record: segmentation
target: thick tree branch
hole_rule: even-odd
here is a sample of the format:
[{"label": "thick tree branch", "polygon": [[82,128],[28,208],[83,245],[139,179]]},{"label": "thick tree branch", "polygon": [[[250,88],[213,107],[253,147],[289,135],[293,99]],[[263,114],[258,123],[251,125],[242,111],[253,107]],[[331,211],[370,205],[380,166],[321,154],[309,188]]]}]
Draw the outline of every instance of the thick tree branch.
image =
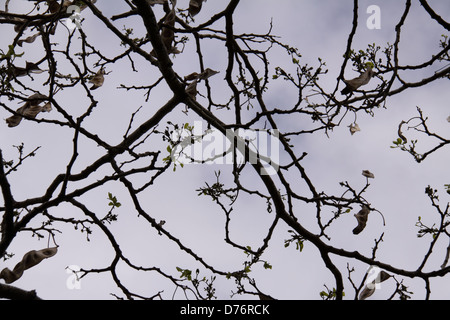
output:
[{"label": "thick tree branch", "polygon": [[0,148],[0,186],[2,190],[3,199],[4,203],[4,212],[0,226],[1,231],[0,248],[0,259],[4,254],[6,249],[15,236],[14,217],[14,204],[15,202],[12,194],[10,185],[4,171],[4,159]]},{"label": "thick tree branch", "polygon": [[427,12],[431,17],[431,18],[435,20],[442,26],[449,31],[450,31],[450,23],[446,21],[431,8],[427,1],[428,0],[419,0],[421,4]]}]

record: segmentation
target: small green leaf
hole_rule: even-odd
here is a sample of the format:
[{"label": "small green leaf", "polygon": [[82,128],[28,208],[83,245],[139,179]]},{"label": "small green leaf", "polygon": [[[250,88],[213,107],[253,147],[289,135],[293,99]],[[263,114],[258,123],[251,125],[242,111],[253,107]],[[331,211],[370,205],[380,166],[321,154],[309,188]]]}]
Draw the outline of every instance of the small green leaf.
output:
[{"label": "small green leaf", "polygon": [[298,240],[296,244],[297,246],[297,251],[298,249],[301,253],[302,251],[304,246],[303,241],[299,240]]},{"label": "small green leaf", "polygon": [[264,262],[264,268],[267,269],[272,269],[272,267],[268,262]]},{"label": "small green leaf", "polygon": [[109,192],[108,193],[108,200],[109,200],[111,201],[107,204],[110,206],[116,207],[120,207],[121,205],[120,201],[119,203],[116,197],[114,196]]}]

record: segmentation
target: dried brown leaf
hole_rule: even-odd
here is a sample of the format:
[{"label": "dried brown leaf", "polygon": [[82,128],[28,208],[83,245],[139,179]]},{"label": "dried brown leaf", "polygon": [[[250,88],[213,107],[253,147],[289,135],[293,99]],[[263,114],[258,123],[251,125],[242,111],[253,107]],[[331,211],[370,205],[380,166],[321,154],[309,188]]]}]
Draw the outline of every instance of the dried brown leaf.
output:
[{"label": "dried brown leaf", "polygon": [[349,80],[343,80],[346,85],[346,87],[340,93],[344,95],[349,94],[356,90],[360,87],[369,83],[371,79],[375,74],[373,70],[373,63],[367,61],[366,66],[366,70],[357,77],[353,79]]},{"label": "dried brown leaf", "polygon": [[363,170],[362,173],[362,175],[368,178],[372,178],[372,179],[374,178],[374,174],[368,170]]},{"label": "dried brown leaf", "polygon": [[15,127],[19,125],[22,119],[22,116],[18,115],[14,115],[6,119],[5,120],[8,125],[8,127]]},{"label": "dried brown leaf", "polygon": [[171,51],[174,38],[174,32],[172,29],[175,25],[175,20],[176,16],[175,11],[174,9],[169,12],[164,21],[164,24],[168,26],[169,27],[163,27],[161,33],[161,37],[164,44],[168,52]]},{"label": "dried brown leaf", "polygon": [[25,68],[20,67],[12,66],[12,72],[15,77],[19,77],[27,75],[31,73],[39,74],[40,73],[45,72],[39,68],[37,64],[33,63],[27,61],[26,64]]},{"label": "dried brown leaf", "polygon": [[184,77],[185,82],[186,81],[190,81],[195,80],[199,78],[199,74],[196,72],[194,72]]},{"label": "dried brown leaf", "polygon": [[371,296],[372,296],[375,291],[375,284],[373,281],[371,286],[368,286],[366,285],[361,292],[359,296],[359,300],[364,300]]},{"label": "dried brown leaf", "polygon": [[47,4],[49,8],[49,10],[51,13],[55,13],[59,11],[60,10],[60,6],[57,0],[47,0]]},{"label": "dried brown leaf", "polygon": [[376,278],[371,282],[366,284],[359,296],[359,300],[364,300],[371,296],[374,293],[377,288],[377,284],[378,284],[386,280],[392,276],[386,272],[382,270],[378,273],[378,274]]},{"label": "dried brown leaf", "polygon": [[218,71],[215,71],[209,68],[207,68],[206,70],[199,75],[199,79],[203,79],[203,80],[215,75],[219,73]]},{"label": "dried brown leaf", "polygon": [[209,68],[207,68],[201,73],[194,72],[184,77],[185,82],[186,81],[199,80],[204,80],[214,75],[220,73],[217,71],[215,71]]},{"label": "dried brown leaf", "polygon": [[169,0],[147,0],[147,3],[152,6],[156,4],[163,4]]},{"label": "dried brown leaf", "polygon": [[19,125],[21,121],[23,116],[28,117],[33,119],[41,112],[47,112],[51,110],[51,106],[50,102],[49,102],[43,106],[41,106],[38,104],[47,98],[47,97],[41,94],[37,93],[29,97],[29,100],[21,107],[16,110],[16,114],[6,119],[5,120],[9,127],[15,127]]}]

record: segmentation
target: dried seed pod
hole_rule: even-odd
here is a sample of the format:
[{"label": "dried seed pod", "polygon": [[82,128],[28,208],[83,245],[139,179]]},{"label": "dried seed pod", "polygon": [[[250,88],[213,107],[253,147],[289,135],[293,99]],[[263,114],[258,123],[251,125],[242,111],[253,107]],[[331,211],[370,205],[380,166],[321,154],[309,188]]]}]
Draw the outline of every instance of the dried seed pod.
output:
[{"label": "dried seed pod", "polygon": [[203,72],[199,74],[196,72],[194,72],[184,77],[185,82],[186,81],[192,81],[186,88],[186,93],[194,99],[196,99],[197,91],[197,84],[202,80],[204,80],[220,72],[216,71],[215,71],[209,68],[206,68]]},{"label": "dried seed pod", "polygon": [[104,77],[105,71],[102,67],[94,76],[89,82],[93,84],[93,86],[89,89],[94,90],[102,86],[104,82]]},{"label": "dried seed pod", "polygon": [[32,250],[26,253],[23,257],[22,261],[17,264],[12,271],[8,268],[4,268],[0,273],[0,278],[4,279],[7,284],[14,282],[22,276],[24,271],[40,263],[44,259],[54,256],[57,252],[57,246],[52,248],[48,248],[36,251],[37,250]]},{"label": "dried seed pod", "polygon": [[195,80],[199,78],[199,74],[196,72],[194,72],[184,77],[185,82],[186,81],[190,81]]},{"label": "dried seed pod", "polygon": [[366,205],[362,205],[362,209],[356,214],[354,215],[357,220],[358,224],[353,230],[353,234],[358,234],[362,231],[363,231],[366,225],[368,219],[368,215],[370,212],[370,210],[368,206]]},{"label": "dried seed pod", "polygon": [[163,4],[169,0],[147,0],[147,3],[152,6],[156,4]]},{"label": "dried seed pod", "polygon": [[36,93],[29,97],[29,101],[28,101],[21,107],[16,110],[16,114],[6,119],[5,120],[9,127],[15,127],[20,124],[23,115],[24,116],[34,119],[38,113],[43,112],[47,112],[51,110],[51,106],[50,102],[49,102],[43,106],[38,105],[44,100],[48,98],[42,94]]},{"label": "dried seed pod", "polygon": [[363,170],[362,173],[362,175],[368,178],[372,178],[372,179],[374,178],[374,174],[372,173],[368,170]]},{"label": "dried seed pod", "polygon": [[201,10],[203,1],[207,1],[205,0],[190,0],[189,7],[189,12],[191,16],[194,16],[198,14]]},{"label": "dried seed pod", "polygon": [[356,132],[358,131],[362,131],[361,130],[358,124],[355,122],[356,123],[352,124],[349,126],[351,135],[352,135]]}]

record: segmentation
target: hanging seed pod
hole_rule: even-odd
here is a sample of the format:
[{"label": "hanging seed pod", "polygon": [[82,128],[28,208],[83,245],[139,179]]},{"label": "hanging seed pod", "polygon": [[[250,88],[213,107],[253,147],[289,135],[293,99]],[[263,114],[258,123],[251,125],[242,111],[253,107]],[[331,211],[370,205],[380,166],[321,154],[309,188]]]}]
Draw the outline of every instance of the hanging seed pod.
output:
[{"label": "hanging seed pod", "polygon": [[48,97],[41,94],[37,93],[29,97],[30,100],[28,101],[21,107],[16,110],[16,114],[6,119],[5,120],[9,127],[15,127],[19,125],[21,121],[23,116],[29,117],[34,119],[40,112],[49,112],[51,109],[51,105],[49,102],[43,106],[38,105]]},{"label": "hanging seed pod", "polygon": [[201,10],[203,1],[207,1],[205,0],[191,0],[189,4],[189,12],[191,16],[194,16],[198,14]]},{"label": "hanging seed pod", "polygon": [[0,273],[0,279],[4,279],[7,284],[9,284],[17,280],[22,276],[24,271],[40,263],[44,259],[54,256],[57,252],[57,246],[52,248],[48,248],[37,251],[36,250],[32,250],[26,253],[23,257],[22,261],[17,264],[12,271],[8,268],[4,268]]},{"label": "hanging seed pod", "polygon": [[370,212],[370,210],[368,206],[366,205],[362,205],[362,209],[356,214],[354,215],[357,220],[358,224],[353,230],[353,234],[358,234],[362,231],[363,231],[366,225],[368,219],[368,215]]}]

